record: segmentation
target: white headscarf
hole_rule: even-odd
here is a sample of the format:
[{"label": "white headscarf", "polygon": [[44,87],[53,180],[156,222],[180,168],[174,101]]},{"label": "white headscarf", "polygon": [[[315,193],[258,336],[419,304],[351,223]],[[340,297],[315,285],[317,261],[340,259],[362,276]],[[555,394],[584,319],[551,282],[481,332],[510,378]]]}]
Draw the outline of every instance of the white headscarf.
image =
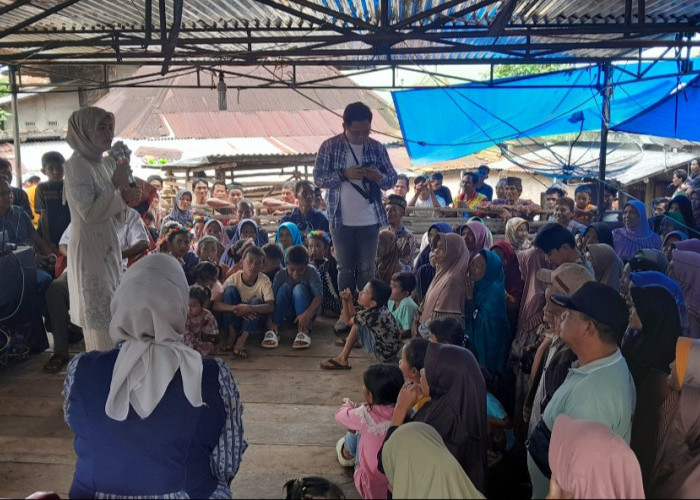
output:
[{"label": "white headscarf", "polygon": [[98,107],[85,107],[72,113],[69,119],[66,140],[73,150],[78,152],[83,156],[93,161],[101,159],[103,151],[93,143],[93,137],[100,122],[106,117],[111,117],[114,121],[114,114]]},{"label": "white headscarf", "polygon": [[127,270],[111,302],[110,336],[116,343],[124,340],[114,366],[110,389],[105,406],[106,413],[110,418],[121,421],[126,419],[131,405],[141,418],[147,418],[158,404],[178,369],[181,373],[184,393],[190,403],[195,407],[202,406],[201,386],[203,366],[201,355],[196,351],[187,347],[183,343],[189,296],[187,281],[182,267],[176,259],[166,254],[154,254],[140,260]]}]

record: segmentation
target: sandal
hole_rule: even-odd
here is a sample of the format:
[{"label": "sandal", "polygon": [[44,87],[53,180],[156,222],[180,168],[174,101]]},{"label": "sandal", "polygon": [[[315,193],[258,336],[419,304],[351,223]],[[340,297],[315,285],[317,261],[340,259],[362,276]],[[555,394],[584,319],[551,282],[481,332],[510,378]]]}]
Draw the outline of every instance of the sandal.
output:
[{"label": "sandal", "polygon": [[233,351],[233,355],[235,359],[244,360],[248,359],[248,354],[245,348],[241,348],[241,349],[236,351],[236,350]]},{"label": "sandal", "polygon": [[274,331],[270,330],[265,333],[265,334],[263,339],[261,343],[261,347],[270,349],[278,347],[279,343],[279,337]]},{"label": "sandal", "polygon": [[302,332],[298,332],[294,340],[292,347],[294,349],[305,349],[310,347],[311,343],[311,338],[306,334]]},{"label": "sandal", "polygon": [[324,361],[320,363],[320,368],[327,370],[348,370],[352,367],[348,365],[343,365],[339,363],[332,358],[328,358],[330,359]]},{"label": "sandal", "polygon": [[44,365],[43,370],[46,373],[56,373],[60,371],[70,359],[69,355],[67,353],[63,354],[53,354],[47,363]]}]

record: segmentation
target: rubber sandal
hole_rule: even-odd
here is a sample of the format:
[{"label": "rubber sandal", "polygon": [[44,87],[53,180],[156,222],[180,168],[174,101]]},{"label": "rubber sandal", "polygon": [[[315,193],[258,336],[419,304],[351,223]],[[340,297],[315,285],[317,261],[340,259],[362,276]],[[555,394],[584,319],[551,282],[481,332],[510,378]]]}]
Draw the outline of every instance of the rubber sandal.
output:
[{"label": "rubber sandal", "polygon": [[331,358],[327,360],[320,363],[320,368],[327,370],[348,370],[352,367],[348,365],[342,365]]},{"label": "rubber sandal", "polygon": [[346,467],[354,467],[355,463],[355,458],[349,459],[344,457],[342,453],[345,441],[345,437],[343,435],[336,444],[336,449],[338,460],[341,466]]},{"label": "rubber sandal", "polygon": [[248,359],[248,354],[245,348],[243,348],[238,351],[233,351],[233,355],[235,359],[244,360]]},{"label": "rubber sandal", "polygon": [[293,342],[292,349],[305,349],[310,347],[311,343],[311,338],[306,334],[302,332],[298,332]]},{"label": "rubber sandal", "polygon": [[68,362],[70,358],[68,354],[54,354],[44,366],[42,370],[46,373],[56,373],[60,371]]},{"label": "rubber sandal", "polygon": [[263,339],[261,343],[261,347],[270,349],[278,347],[279,343],[279,337],[274,331],[270,330],[265,333],[265,334]]}]

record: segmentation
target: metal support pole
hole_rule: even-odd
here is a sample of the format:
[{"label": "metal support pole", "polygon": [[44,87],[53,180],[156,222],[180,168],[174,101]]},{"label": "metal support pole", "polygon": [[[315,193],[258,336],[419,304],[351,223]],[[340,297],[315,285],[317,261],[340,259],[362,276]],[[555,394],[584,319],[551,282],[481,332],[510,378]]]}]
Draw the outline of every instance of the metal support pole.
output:
[{"label": "metal support pole", "polygon": [[607,141],[610,122],[610,102],[612,91],[611,86],[612,66],[609,62],[605,62],[602,66],[604,81],[602,92],[603,97],[603,101],[601,113],[601,137],[600,142],[599,165],[598,202],[598,220],[602,220],[605,210],[604,197],[607,151]]},{"label": "metal support pole", "polygon": [[20,132],[19,127],[19,113],[17,95],[18,97],[18,92],[17,77],[18,67],[14,65],[10,65],[10,83],[12,99],[11,100],[11,109],[13,117],[14,128],[13,132],[14,138],[14,151],[15,165],[14,172],[15,186],[21,188],[22,183],[21,172]]}]

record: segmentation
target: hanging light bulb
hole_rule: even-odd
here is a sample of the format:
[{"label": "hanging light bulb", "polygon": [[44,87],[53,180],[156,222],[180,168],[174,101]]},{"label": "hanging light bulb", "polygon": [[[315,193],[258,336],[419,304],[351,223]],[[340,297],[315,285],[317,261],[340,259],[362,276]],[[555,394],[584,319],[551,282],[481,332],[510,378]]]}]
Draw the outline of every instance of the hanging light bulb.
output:
[{"label": "hanging light bulb", "polygon": [[227,98],[226,94],[227,90],[227,86],[224,81],[223,71],[219,75],[219,80],[216,87],[218,95],[218,109],[222,111],[227,109]]}]

